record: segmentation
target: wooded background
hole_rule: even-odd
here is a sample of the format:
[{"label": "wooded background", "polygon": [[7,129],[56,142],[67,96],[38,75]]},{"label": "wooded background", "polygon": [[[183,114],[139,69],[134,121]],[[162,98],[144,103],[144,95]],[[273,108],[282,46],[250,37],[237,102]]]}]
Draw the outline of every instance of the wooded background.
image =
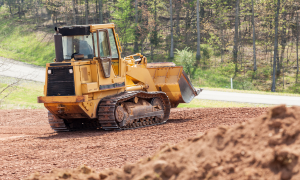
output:
[{"label": "wooded background", "polygon": [[147,56],[150,62],[175,61],[177,55],[184,52],[192,54],[192,60],[188,63],[193,66],[188,73],[195,83],[201,85],[211,85],[211,81],[224,81],[211,74],[235,78],[237,89],[243,89],[271,91],[284,91],[300,93],[300,87],[298,77],[299,71],[298,48],[299,44],[300,0],[294,0],[171,0],[155,0],[151,1],[141,0],[65,0],[0,0],[0,6],[8,7],[5,18],[16,18],[23,23],[30,23],[35,25],[35,30],[49,30],[50,35],[54,26],[62,26],[107,23],[115,23],[117,28],[123,50],[122,57],[138,52]]}]

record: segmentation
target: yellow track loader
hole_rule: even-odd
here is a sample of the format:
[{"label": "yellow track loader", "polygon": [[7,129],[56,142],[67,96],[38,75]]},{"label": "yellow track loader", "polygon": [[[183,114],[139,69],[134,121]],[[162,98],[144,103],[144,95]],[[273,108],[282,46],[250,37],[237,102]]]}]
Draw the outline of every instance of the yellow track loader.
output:
[{"label": "yellow track loader", "polygon": [[46,76],[44,88],[44,96],[38,97],[38,102],[43,104],[49,111],[48,118],[51,128],[58,132],[63,131],[77,130],[84,128],[101,128],[105,130],[124,129],[128,129],[159,124],[164,123],[168,120],[171,108],[177,107],[179,103],[188,103],[201,92],[201,89],[197,90],[195,89],[181,66],[177,66],[173,63],[147,63],[147,58],[140,54],[136,54],[122,58],[121,55],[122,50],[120,44],[118,35],[115,32],[115,26],[112,22],[111,24],[100,24],[73,26],[68,26],[59,28],[55,28],[56,32],[54,36],[56,58],[53,63],[46,63]]}]

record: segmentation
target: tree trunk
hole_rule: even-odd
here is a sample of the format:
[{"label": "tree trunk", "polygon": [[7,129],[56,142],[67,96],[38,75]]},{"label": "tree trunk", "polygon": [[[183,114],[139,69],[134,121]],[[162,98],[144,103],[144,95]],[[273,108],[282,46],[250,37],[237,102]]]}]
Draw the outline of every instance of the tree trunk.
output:
[{"label": "tree trunk", "polygon": [[35,9],[36,13],[35,11],[36,22],[37,26],[39,23],[39,11],[38,13],[39,8],[38,10],[39,7],[36,1],[36,8]]},{"label": "tree trunk", "polygon": [[98,13],[98,3],[97,2],[99,1],[96,0],[95,3],[95,11],[97,15]]},{"label": "tree trunk", "polygon": [[135,0],[135,36],[134,49],[134,53],[137,53],[138,51],[138,29],[137,25],[138,21],[138,13],[137,4],[137,0]]},{"label": "tree trunk", "polygon": [[173,45],[173,26],[172,15],[173,17],[172,8],[172,0],[170,0],[170,21],[171,35],[171,41],[170,54],[170,58],[174,58]]},{"label": "tree trunk", "polygon": [[141,44],[141,53],[143,56],[143,41]]},{"label": "tree trunk", "polygon": [[224,62],[223,57],[224,53],[224,49],[225,45],[224,40],[223,27],[221,30],[221,40],[222,38],[221,42],[222,40],[221,47],[221,63],[223,63]]},{"label": "tree trunk", "polygon": [[[157,41],[158,40],[157,37],[157,33],[158,35],[157,30],[157,0],[154,1],[155,9],[154,15],[155,23],[155,29],[154,27],[155,33],[155,40]],[[156,41],[155,46],[157,43]]]},{"label": "tree trunk", "polygon": [[151,50],[150,48],[151,53],[150,51],[151,55],[151,59],[153,63],[154,62],[153,53],[153,44],[151,44]]},{"label": "tree trunk", "polygon": [[271,91],[274,92],[275,92],[276,86],[276,63],[278,47],[278,20],[280,5],[280,0],[277,0],[277,10],[275,18],[275,35],[274,52],[273,69],[272,86]]},{"label": "tree trunk", "polygon": [[196,56],[197,64],[200,64],[200,57],[201,59],[200,50],[200,29],[199,20],[200,22],[199,17],[199,0],[197,0],[197,51]]},{"label": "tree trunk", "polygon": [[297,16],[296,20],[297,18],[296,22],[297,26],[295,27],[297,27],[296,36],[296,51],[297,63],[297,67],[296,80],[296,84],[298,80],[299,68],[299,63],[298,59],[299,61],[298,56],[298,48],[299,34],[299,24],[298,26],[299,22],[298,15],[299,14],[297,11]]},{"label": "tree trunk", "polygon": [[188,30],[190,27],[190,26],[189,12],[190,12],[189,6],[187,6],[185,24],[186,22],[185,35],[185,41],[186,47],[188,44]]},{"label": "tree trunk", "polygon": [[72,0],[73,12],[73,21],[75,25],[77,24],[76,19],[76,4],[75,0]]},{"label": "tree trunk", "polygon": [[11,3],[10,1],[8,2],[10,13],[12,16]]},{"label": "tree trunk", "polygon": [[238,38],[239,22],[239,0],[237,0],[236,3],[236,7],[235,22],[235,29],[234,42],[233,57],[233,61],[235,64],[235,77],[238,70],[237,63],[238,47],[238,40],[239,42]]},{"label": "tree trunk", "polygon": [[21,18],[21,4],[19,0],[18,2],[18,14],[20,20]]},{"label": "tree trunk", "polygon": [[88,13],[89,15],[88,10],[88,0],[85,0],[85,24],[89,24],[88,21]]},{"label": "tree trunk", "polygon": [[284,54],[287,42],[286,27],[286,15],[288,14],[284,13],[283,14],[283,19],[282,30],[281,45],[282,48],[281,49],[280,57],[277,62],[277,76],[280,76],[283,62]]},{"label": "tree trunk", "polygon": [[109,23],[110,21],[110,9],[108,7],[108,3],[106,3],[106,8],[107,12],[106,15],[107,13],[106,19],[106,23]]},{"label": "tree trunk", "polygon": [[180,10],[181,4],[180,0],[176,0],[175,3],[176,1],[175,7],[176,5],[175,9],[176,7],[176,32],[177,36],[180,36],[180,26],[179,28],[180,24],[180,20],[179,22],[180,14]]},{"label": "tree trunk", "polygon": [[99,23],[102,24],[103,24],[103,13],[102,8],[103,10],[102,6],[103,8],[102,1],[103,0],[99,0]]},{"label": "tree trunk", "polygon": [[255,30],[254,15],[254,7],[253,0],[252,1],[252,20],[253,34],[253,58],[254,66],[253,71],[256,71],[257,70],[256,61],[256,51],[255,40],[256,42],[255,34]]}]

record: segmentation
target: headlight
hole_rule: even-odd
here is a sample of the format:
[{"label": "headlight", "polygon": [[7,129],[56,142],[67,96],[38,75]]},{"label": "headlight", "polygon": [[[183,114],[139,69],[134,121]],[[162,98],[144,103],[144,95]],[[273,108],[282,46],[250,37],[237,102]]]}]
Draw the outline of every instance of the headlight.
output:
[{"label": "headlight", "polygon": [[48,74],[52,74],[52,70],[48,70]]},{"label": "headlight", "polygon": [[72,74],[73,73],[73,69],[69,69],[69,73]]}]

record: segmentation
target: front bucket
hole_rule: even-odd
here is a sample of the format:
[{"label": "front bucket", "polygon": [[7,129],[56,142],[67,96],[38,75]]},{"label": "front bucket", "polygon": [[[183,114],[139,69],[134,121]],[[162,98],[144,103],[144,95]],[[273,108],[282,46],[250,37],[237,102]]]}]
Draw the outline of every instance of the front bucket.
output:
[{"label": "front bucket", "polygon": [[188,103],[203,90],[201,89],[196,90],[193,86],[188,77],[184,71],[182,66],[177,66],[176,67],[174,63],[148,63],[147,68],[149,71],[151,75],[156,86],[157,90],[165,92],[168,96],[170,100],[172,108],[173,107],[177,107],[179,103]]},{"label": "front bucket", "polygon": [[184,102],[184,103],[188,103],[192,101],[192,100],[195,96],[200,95],[198,94],[202,91],[201,89],[197,90],[195,89],[190,81],[190,80],[184,71],[182,71],[182,74],[179,80],[179,85],[181,93],[182,98]]}]

